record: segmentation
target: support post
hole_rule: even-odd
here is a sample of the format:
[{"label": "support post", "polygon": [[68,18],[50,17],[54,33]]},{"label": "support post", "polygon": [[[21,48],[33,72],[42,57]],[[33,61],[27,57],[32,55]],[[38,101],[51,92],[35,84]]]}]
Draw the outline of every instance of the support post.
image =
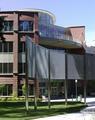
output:
[{"label": "support post", "polygon": [[67,104],[67,80],[65,78],[64,82],[65,94],[65,104]]},{"label": "support post", "polygon": [[36,43],[35,46],[35,73],[34,86],[34,109],[37,110],[37,87],[36,89],[37,83],[37,68],[36,55]]},{"label": "support post", "polygon": [[48,49],[48,106],[49,110],[51,106],[50,100],[51,92],[51,88],[50,85],[51,87],[50,82],[50,49]]},{"label": "support post", "polygon": [[75,83],[75,89],[76,97],[76,101],[78,101],[78,87],[77,89],[78,85],[77,87],[78,81],[76,78]]},{"label": "support post", "polygon": [[87,83],[86,85],[86,80],[84,80],[84,103],[86,106],[86,87]]},{"label": "support post", "polygon": [[87,86],[86,82],[87,84],[86,77],[86,54],[84,54],[84,103],[86,106],[86,84]]},{"label": "support post", "polygon": [[67,95],[68,97],[67,93],[68,95],[67,88],[67,51],[65,49],[65,78],[64,82],[65,92],[65,103],[67,106]]},{"label": "support post", "polygon": [[25,96],[25,101],[26,111],[30,110],[29,109],[28,96],[28,66],[27,53],[27,44],[25,47],[25,54],[26,66],[25,64],[26,68],[26,73],[25,78],[26,76],[25,81],[25,93],[26,91]]}]

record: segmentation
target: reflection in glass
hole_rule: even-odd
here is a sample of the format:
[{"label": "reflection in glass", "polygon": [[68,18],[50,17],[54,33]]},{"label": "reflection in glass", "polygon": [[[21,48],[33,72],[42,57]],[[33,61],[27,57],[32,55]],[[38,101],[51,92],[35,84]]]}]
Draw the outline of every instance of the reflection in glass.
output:
[{"label": "reflection in glass", "polygon": [[63,39],[64,37],[64,28],[62,27],[57,26],[53,25],[48,25],[48,26],[40,24],[39,25],[40,36],[42,37],[45,37],[59,39]]},{"label": "reflection in glass", "polygon": [[4,31],[13,31],[13,21],[4,21]]},{"label": "reflection in glass", "polygon": [[20,31],[33,31],[33,22],[29,21],[20,21],[20,29],[19,27]]},{"label": "reflection in glass", "polygon": [[45,13],[39,13],[39,23],[42,24],[46,25],[53,24],[53,20],[51,16]]}]

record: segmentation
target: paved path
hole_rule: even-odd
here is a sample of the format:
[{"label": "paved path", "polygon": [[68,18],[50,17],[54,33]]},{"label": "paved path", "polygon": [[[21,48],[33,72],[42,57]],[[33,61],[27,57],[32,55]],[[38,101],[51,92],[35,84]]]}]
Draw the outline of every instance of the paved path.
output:
[{"label": "paved path", "polygon": [[34,119],[37,120],[95,120],[95,98],[87,98],[87,101],[88,107],[83,110],[82,111],[78,113],[74,113],[62,115],[53,116],[44,118]]}]

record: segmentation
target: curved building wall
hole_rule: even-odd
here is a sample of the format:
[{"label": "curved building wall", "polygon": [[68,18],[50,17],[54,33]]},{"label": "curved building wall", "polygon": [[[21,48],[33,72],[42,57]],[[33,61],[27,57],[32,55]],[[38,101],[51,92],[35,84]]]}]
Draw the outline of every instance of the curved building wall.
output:
[{"label": "curved building wall", "polygon": [[38,13],[39,17],[39,24],[49,25],[50,24],[54,24],[53,19],[49,14],[45,13]]}]

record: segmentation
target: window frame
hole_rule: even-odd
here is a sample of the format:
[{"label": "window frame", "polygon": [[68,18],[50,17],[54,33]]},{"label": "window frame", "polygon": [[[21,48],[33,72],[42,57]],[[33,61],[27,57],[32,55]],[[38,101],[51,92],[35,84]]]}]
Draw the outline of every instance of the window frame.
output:
[{"label": "window frame", "polygon": [[0,74],[9,74],[13,73],[13,63],[0,63]]}]

